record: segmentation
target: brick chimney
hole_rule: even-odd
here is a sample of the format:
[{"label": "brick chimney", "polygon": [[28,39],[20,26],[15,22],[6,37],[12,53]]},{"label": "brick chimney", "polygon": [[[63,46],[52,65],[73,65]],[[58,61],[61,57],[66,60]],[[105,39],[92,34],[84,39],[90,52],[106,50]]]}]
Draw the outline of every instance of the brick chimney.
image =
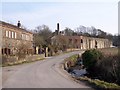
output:
[{"label": "brick chimney", "polygon": [[59,33],[59,23],[57,23],[57,29]]},{"label": "brick chimney", "polygon": [[57,23],[57,29],[56,32],[58,36],[59,34],[59,23]]},{"label": "brick chimney", "polygon": [[21,24],[19,20],[17,24],[18,28],[22,27],[21,26]]}]

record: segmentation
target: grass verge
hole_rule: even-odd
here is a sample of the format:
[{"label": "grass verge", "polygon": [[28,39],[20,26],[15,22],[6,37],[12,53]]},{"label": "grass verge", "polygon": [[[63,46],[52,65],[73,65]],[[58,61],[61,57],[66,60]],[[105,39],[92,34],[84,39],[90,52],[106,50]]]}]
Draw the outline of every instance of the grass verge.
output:
[{"label": "grass verge", "polygon": [[95,85],[95,87],[102,89],[120,89],[120,86],[114,83],[110,83],[97,79],[91,79],[87,77],[80,77],[76,79],[82,81],[87,81],[89,84],[94,85]]},{"label": "grass verge", "polygon": [[37,61],[44,60],[44,58],[40,58],[42,59],[37,59],[32,61],[28,61],[26,60],[14,62],[5,64],[0,65],[3,67],[9,66],[18,65],[22,64],[29,63]]},{"label": "grass verge", "polygon": [[[97,79],[92,79],[85,76],[86,77],[78,77],[80,78],[72,77],[79,81],[83,81],[84,83],[84,81],[92,87],[96,89],[96,90],[100,90],[98,89],[103,90],[107,90],[105,89],[109,90],[107,89],[116,90],[120,90],[120,86],[114,83],[110,83]],[[64,60],[64,65],[65,67],[65,63],[69,61],[71,61],[76,62],[77,58],[77,54],[73,55],[69,57]],[[69,66],[68,68],[70,68]]]}]

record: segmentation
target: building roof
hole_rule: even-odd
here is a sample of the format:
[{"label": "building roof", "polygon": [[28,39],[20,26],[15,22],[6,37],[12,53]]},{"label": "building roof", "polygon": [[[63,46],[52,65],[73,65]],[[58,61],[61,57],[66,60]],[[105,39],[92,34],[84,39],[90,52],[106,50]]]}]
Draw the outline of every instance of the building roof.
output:
[{"label": "building roof", "polygon": [[33,34],[33,33],[25,29],[21,28],[19,28],[19,27],[9,23],[2,21],[0,21],[0,25],[4,26],[3,25],[9,26],[13,28],[18,29],[25,32]]}]

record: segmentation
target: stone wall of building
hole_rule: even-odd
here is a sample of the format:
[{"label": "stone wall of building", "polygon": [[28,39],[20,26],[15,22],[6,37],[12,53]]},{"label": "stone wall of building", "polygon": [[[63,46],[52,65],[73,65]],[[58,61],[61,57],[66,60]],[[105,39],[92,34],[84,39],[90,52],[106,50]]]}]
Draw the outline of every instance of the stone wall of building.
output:
[{"label": "stone wall of building", "polygon": [[[67,44],[65,45],[69,48],[80,49],[86,49],[101,48],[107,48],[111,46],[112,46],[112,41],[108,40],[109,39],[97,38],[92,37],[80,36],[68,36],[62,35],[59,35],[55,36],[51,38],[53,46],[54,45]],[[68,41],[65,43],[61,43],[62,41],[61,39],[61,42],[59,38],[64,38],[64,41]]]},{"label": "stone wall of building", "polygon": [[2,40],[1,42],[2,44],[2,49],[1,51],[3,55],[13,55],[17,53],[19,51],[20,47],[23,47],[23,45],[25,50],[26,48],[25,52],[26,50],[26,53],[32,53],[33,45],[33,35],[32,33],[28,31],[18,27],[14,25],[3,22],[0,22],[3,24],[0,24],[0,29],[2,32],[2,36],[1,34],[2,38],[1,36]]}]

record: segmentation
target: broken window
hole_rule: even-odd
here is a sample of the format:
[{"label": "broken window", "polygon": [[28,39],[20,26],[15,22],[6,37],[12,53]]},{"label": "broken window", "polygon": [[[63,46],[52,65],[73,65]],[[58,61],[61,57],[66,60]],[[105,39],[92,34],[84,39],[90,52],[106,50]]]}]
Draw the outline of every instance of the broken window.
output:
[{"label": "broken window", "polygon": [[81,39],[81,43],[83,43],[83,39]]}]

